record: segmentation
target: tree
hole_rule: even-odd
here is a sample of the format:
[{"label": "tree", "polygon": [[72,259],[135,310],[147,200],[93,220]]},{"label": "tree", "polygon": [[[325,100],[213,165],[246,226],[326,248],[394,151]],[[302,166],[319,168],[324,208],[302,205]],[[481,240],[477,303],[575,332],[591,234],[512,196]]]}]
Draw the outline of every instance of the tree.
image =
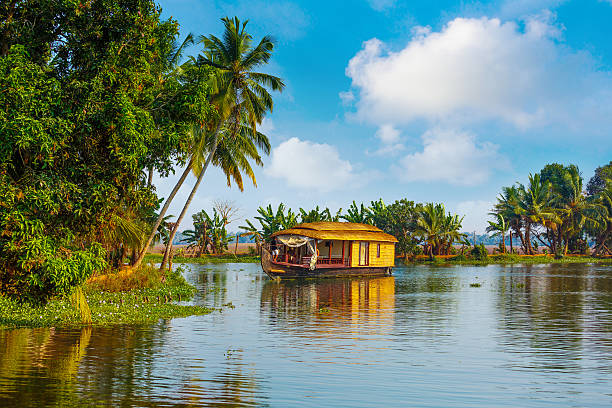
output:
[{"label": "tree", "polygon": [[[198,116],[191,108],[198,105],[204,112],[207,101],[193,101],[194,96],[174,81],[160,81],[165,75],[166,59],[178,34],[178,24],[172,20],[160,21],[160,10],[149,0],[102,0],[87,2],[32,0],[4,2],[0,7],[0,111],[0,184],[0,290],[22,298],[44,301],[51,296],[68,293],[94,272],[106,268],[124,242],[105,241],[110,231],[119,228],[122,221],[141,226],[145,218],[157,208],[158,200],[143,174],[152,167],[163,173],[169,169],[173,160],[183,155],[183,129],[187,118]],[[127,241],[132,238],[117,229],[116,239]]]},{"label": "tree", "polygon": [[[219,116],[210,128],[212,144],[207,150],[208,155],[201,168],[197,168],[198,176],[195,184],[177,220],[177,224],[170,237],[174,236],[198,188],[209,165],[213,159],[220,140],[220,134],[224,126],[233,135],[235,130],[225,123],[232,120],[240,129],[249,128],[256,137],[256,127],[263,119],[266,113],[273,110],[273,100],[266,87],[280,92],[285,86],[280,78],[267,74],[253,71],[257,67],[268,62],[271,57],[274,43],[271,37],[265,35],[256,47],[252,47],[252,36],[245,31],[248,21],[241,24],[236,16],[234,19],[222,18],[225,28],[222,40],[213,35],[200,37],[200,43],[204,45],[204,52],[197,57],[196,64],[200,66],[210,66],[216,68],[211,79],[213,92],[211,101]],[[232,140],[227,140],[228,148]]]},{"label": "tree", "polygon": [[358,207],[354,200],[347,210],[347,215],[341,215],[340,218],[348,222],[357,223],[367,224],[371,224],[371,213],[368,208],[363,205],[363,203]]},{"label": "tree", "polygon": [[342,209],[339,209],[333,216],[329,208],[321,209],[317,206],[313,210],[307,211],[302,208],[299,209],[300,217],[300,223],[306,223],[326,221],[331,222],[337,222],[341,215]]},{"label": "tree", "polygon": [[505,240],[505,235],[509,228],[509,226],[504,218],[502,214],[494,213],[489,213],[497,219],[494,221],[488,221],[488,227],[486,228],[486,232],[493,233],[492,235],[500,238],[500,248],[502,253],[506,253]]},{"label": "tree", "polygon": [[606,188],[606,180],[612,179],[612,161],[606,165],[601,166],[596,169],[593,177],[589,181],[587,185],[587,194],[590,196],[594,196],[598,194]]},{"label": "tree", "polygon": [[259,221],[261,227],[257,228],[249,219],[244,221],[248,224],[245,226],[241,226],[238,228],[250,233],[252,237],[256,239],[256,243],[258,238],[263,242],[268,241],[273,233],[283,230],[292,228],[298,224],[297,220],[297,216],[290,208],[285,215],[286,206],[281,202],[275,212],[270,204],[265,208],[260,206],[257,211],[260,214],[254,218]]}]

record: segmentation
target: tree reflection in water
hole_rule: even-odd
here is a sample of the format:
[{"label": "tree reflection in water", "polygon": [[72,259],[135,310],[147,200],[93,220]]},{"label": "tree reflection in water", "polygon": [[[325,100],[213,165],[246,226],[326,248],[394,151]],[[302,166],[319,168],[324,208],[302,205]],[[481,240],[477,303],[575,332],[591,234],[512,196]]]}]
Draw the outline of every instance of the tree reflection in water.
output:
[{"label": "tree reflection in water", "polygon": [[590,265],[561,265],[540,265],[508,266],[505,273],[498,276],[496,306],[499,313],[500,344],[506,349],[514,349],[516,358],[509,364],[519,369],[531,368],[547,370],[572,371],[581,371],[587,363],[585,359],[595,358],[601,364],[609,364],[612,359],[612,317],[609,312],[612,306],[612,280],[609,276],[609,268]]}]

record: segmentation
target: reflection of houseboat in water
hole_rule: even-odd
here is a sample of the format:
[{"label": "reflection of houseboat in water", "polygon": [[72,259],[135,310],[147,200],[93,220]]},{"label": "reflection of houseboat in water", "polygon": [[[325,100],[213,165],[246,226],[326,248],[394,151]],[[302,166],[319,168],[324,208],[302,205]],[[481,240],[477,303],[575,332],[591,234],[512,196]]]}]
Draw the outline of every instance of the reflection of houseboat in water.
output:
[{"label": "reflection of houseboat in water", "polygon": [[[269,317],[271,321],[284,327],[293,327],[299,330],[302,334],[306,331],[312,334],[336,334],[340,336],[356,332],[372,334],[386,332],[392,329],[395,309],[395,279],[391,276],[357,279],[329,279],[313,281],[293,280],[277,282],[268,282],[264,285],[261,296],[261,307]],[[347,331],[345,324],[353,327]]]},{"label": "reflection of houseboat in water", "polygon": [[397,239],[374,226],[355,223],[327,222],[302,223],[290,229],[277,232],[271,235],[271,242],[262,249],[261,264],[265,273],[272,277],[288,278],[311,277],[372,276],[390,275],[395,259],[395,245]]}]

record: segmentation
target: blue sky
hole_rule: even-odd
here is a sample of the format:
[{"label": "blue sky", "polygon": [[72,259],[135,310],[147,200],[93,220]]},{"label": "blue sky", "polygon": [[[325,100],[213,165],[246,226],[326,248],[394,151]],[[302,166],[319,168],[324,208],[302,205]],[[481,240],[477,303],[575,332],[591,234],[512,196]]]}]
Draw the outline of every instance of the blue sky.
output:
[{"label": "blue sky", "polygon": [[[346,208],[352,200],[368,203],[381,197],[388,204],[397,199],[444,202],[449,210],[465,216],[464,230],[484,232],[487,214],[502,186],[524,181],[550,161],[578,165],[587,183],[595,168],[612,160],[612,7],[612,0],[419,1],[380,0],[322,1],[237,0],[233,1],[174,0],[160,2],[165,17],[171,16],[180,22],[183,34],[222,34],[221,16],[235,16],[250,20],[248,27],[256,39],[271,33],[278,41],[273,60],[266,70],[282,77],[288,86],[283,93],[275,95],[275,110],[260,127],[271,139],[273,150],[262,168],[256,168],[258,188],[248,185],[242,193],[235,187],[228,189],[221,173],[214,168],[205,178],[189,213],[211,208],[214,199],[232,200],[241,208],[240,217],[230,228],[234,230],[243,218],[252,218],[258,206],[283,202],[294,209],[328,205],[331,209]],[[193,176],[171,205],[170,213],[177,216],[193,182]],[[159,193],[167,196],[176,178],[155,179]],[[197,45],[189,53],[198,53]],[[190,215],[184,226],[190,227]]]}]

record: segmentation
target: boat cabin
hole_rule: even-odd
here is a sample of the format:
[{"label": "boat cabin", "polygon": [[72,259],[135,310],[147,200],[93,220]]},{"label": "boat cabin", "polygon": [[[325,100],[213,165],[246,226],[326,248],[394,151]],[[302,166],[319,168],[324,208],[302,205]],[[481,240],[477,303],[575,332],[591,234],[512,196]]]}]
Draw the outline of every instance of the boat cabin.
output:
[{"label": "boat cabin", "polygon": [[300,224],[290,229],[277,232],[271,235],[271,242],[268,248],[271,257],[270,261],[272,265],[303,268],[308,270],[362,268],[374,271],[379,269],[389,272],[395,261],[395,248],[396,238],[371,225],[341,222],[316,222]]}]

